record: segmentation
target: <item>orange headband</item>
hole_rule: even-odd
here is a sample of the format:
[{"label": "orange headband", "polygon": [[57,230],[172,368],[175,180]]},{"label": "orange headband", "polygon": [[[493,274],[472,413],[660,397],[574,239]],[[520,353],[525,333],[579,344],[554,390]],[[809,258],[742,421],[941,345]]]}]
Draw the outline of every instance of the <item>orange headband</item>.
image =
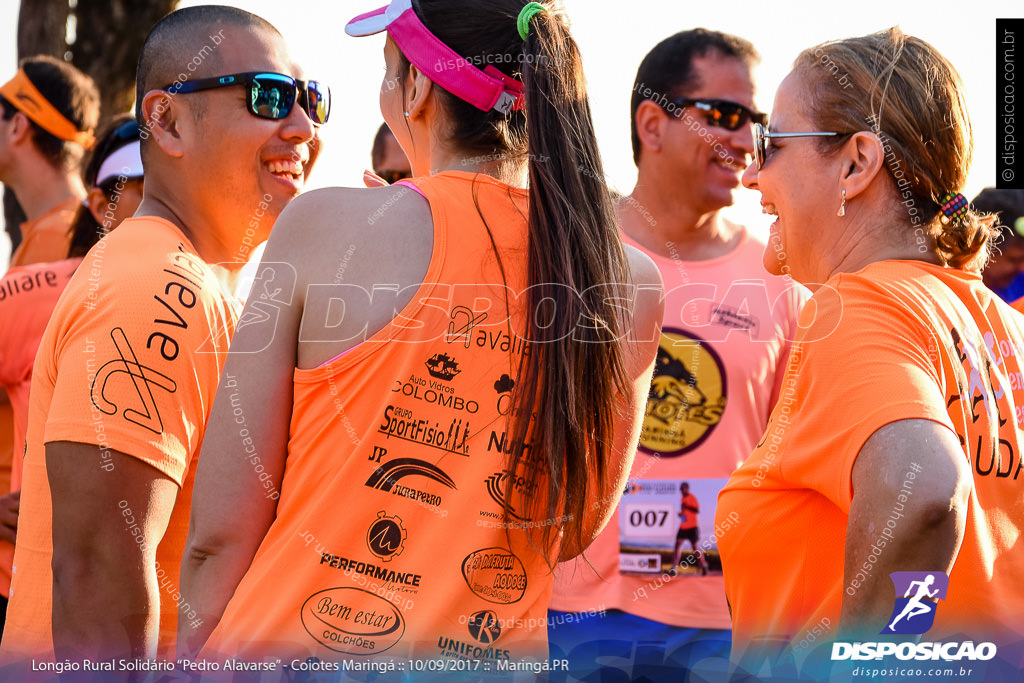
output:
[{"label": "orange headband", "polygon": [[0,88],[0,94],[13,106],[46,131],[62,140],[78,143],[86,148],[90,148],[95,141],[92,131],[79,131],[76,126],[61,114],[46,98],[42,96],[23,70],[19,69],[15,76]]}]

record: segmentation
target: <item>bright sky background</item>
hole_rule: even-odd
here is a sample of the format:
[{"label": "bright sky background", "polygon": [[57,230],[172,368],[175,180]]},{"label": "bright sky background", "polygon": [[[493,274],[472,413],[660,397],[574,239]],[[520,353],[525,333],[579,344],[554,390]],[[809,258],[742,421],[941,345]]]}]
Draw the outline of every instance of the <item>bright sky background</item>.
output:
[{"label": "bright sky background", "polygon": [[[604,0],[564,0],[582,54],[607,175],[615,188],[626,193],[632,189],[636,171],[632,162],[629,132],[629,96],[636,70],[645,53],[662,39],[678,31],[699,26],[729,32],[751,40],[762,55],[758,99],[759,106],[769,112],[774,92],[800,50],[827,40],[866,34],[897,24],[908,33],[930,42],[956,66],[965,81],[975,137],[975,162],[965,194],[970,198],[995,181],[995,17],[1024,16],[1021,0],[925,1],[863,0],[853,3],[797,2],[684,2],[680,0],[631,0],[622,4]],[[241,0],[232,4],[265,17],[283,33],[311,77],[329,83],[333,94],[332,117],[322,133],[326,146],[311,179],[311,187],[338,185],[361,186],[361,172],[369,166],[372,137],[381,120],[377,98],[383,74],[383,35],[359,39],[346,37],[342,28],[351,17],[379,6],[384,0]],[[18,4],[15,0],[0,0],[0,77],[4,80],[16,69],[16,31]],[[769,223],[760,214],[757,193],[740,189],[733,215],[761,230]],[[181,6],[203,3],[186,0]]]}]

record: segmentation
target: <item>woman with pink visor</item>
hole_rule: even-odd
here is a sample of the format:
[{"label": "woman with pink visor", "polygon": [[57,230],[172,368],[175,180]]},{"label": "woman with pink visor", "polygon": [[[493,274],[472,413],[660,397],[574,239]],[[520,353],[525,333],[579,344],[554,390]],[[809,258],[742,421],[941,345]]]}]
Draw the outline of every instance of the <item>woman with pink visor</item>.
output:
[{"label": "woman with pink visor", "polygon": [[381,111],[412,164],[414,178],[391,187],[321,190],[297,199],[278,220],[232,346],[209,425],[195,486],[190,539],[182,567],[183,598],[201,617],[180,627],[179,645],[207,657],[278,658],[292,667],[339,661],[392,662],[413,674],[427,666],[484,673],[547,660],[546,619],[554,563],[580,554],[611,517],[629,470],[654,360],[661,309],[661,282],[653,262],[620,244],[608,190],[605,186],[578,51],[563,15],[552,6],[518,0],[397,0],[387,7],[355,18],[345,30],[356,37],[387,31]]}]

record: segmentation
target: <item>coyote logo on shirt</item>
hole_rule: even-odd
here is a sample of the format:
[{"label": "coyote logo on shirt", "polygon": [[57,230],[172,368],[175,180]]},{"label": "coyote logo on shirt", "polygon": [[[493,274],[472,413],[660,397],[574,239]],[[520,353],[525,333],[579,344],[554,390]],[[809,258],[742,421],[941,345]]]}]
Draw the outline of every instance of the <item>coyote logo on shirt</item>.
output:
[{"label": "coyote logo on shirt", "polygon": [[725,369],[719,357],[707,343],[693,335],[677,329],[664,328],[660,342],[640,440],[640,447],[646,452],[669,457],[682,455],[696,447],[708,437],[720,421],[726,405],[726,388]]}]

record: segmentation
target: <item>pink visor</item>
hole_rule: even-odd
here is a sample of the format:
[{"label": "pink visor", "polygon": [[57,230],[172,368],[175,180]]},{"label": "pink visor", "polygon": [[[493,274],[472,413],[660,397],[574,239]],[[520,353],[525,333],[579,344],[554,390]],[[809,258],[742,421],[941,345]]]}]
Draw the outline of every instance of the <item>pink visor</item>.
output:
[{"label": "pink visor", "polygon": [[523,108],[523,84],[490,65],[481,70],[450,48],[430,32],[417,16],[412,6],[412,0],[393,0],[390,5],[356,17],[347,24],[345,30],[347,34],[357,37],[372,35],[386,30],[408,60],[434,82],[449,92],[483,111],[495,110],[503,114]]}]

